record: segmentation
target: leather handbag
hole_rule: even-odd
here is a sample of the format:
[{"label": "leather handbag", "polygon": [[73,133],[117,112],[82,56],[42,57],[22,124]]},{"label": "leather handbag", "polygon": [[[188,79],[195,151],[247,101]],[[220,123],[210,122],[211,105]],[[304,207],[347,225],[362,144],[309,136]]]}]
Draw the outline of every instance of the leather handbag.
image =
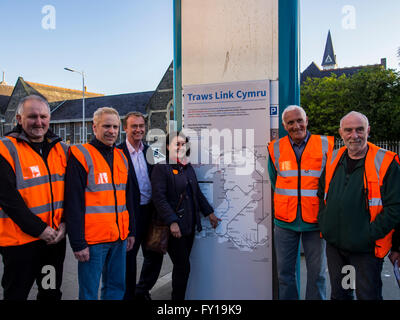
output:
[{"label": "leather handbag", "polygon": [[157,224],[156,223],[155,221],[152,221],[149,228],[146,240],[146,248],[149,250],[157,252],[164,254],[167,252],[168,245],[168,241],[170,234],[170,230],[169,226]]},{"label": "leather handbag", "polygon": [[[170,234],[170,227],[161,223],[154,218],[150,224],[147,236],[145,245],[147,249],[153,251],[161,253],[166,254],[168,247],[168,242]],[[183,210],[178,210],[180,207],[184,197],[184,192],[180,197],[176,212],[180,219],[182,216],[177,213],[182,211],[183,216]]]}]

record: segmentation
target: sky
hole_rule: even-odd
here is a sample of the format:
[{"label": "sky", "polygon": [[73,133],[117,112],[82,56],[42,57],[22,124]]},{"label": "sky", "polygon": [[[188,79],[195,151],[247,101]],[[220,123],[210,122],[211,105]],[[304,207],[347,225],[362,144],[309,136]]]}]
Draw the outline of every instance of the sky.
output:
[{"label": "sky", "polygon": [[[81,90],[82,86],[81,74],[64,71],[65,66],[85,73],[85,83],[88,91],[107,95],[155,90],[158,84],[173,58],[173,0],[43,0],[0,0],[0,71],[5,71],[6,83],[14,85],[20,75],[27,81]],[[380,63],[380,58],[387,58],[388,67],[394,69],[399,67],[400,59],[396,57],[396,51],[400,44],[400,20],[398,16],[400,12],[400,0],[300,0],[300,25],[301,37],[300,64],[302,72],[312,61],[321,64],[328,31],[330,30],[339,67],[344,67]]]}]

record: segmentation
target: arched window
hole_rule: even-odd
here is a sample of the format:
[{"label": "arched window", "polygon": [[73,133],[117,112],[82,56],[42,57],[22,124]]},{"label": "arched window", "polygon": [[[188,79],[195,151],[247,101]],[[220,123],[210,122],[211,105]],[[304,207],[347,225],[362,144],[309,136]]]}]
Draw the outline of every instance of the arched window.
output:
[{"label": "arched window", "polygon": [[176,125],[174,121],[174,110],[173,99],[172,99],[168,102],[167,106],[166,111],[167,127],[167,133],[169,133],[176,130]]}]

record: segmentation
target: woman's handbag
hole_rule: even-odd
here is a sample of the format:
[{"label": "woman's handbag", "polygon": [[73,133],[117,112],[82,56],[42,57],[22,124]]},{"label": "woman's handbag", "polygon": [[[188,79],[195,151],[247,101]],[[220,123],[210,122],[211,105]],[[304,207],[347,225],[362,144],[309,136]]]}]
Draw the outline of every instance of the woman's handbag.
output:
[{"label": "woman's handbag", "polygon": [[[164,225],[155,219],[153,219],[150,225],[147,236],[146,241],[146,248],[149,250],[161,253],[166,254],[168,247],[168,241],[170,234],[170,227],[165,225]],[[184,197],[184,192],[180,197],[176,212],[183,212],[183,210],[178,210],[180,207]]]},{"label": "woman's handbag", "polygon": [[168,245],[168,241],[170,234],[170,230],[169,226],[157,224],[155,220],[153,220],[149,228],[146,241],[146,248],[149,250],[157,252],[164,254],[167,252]]}]

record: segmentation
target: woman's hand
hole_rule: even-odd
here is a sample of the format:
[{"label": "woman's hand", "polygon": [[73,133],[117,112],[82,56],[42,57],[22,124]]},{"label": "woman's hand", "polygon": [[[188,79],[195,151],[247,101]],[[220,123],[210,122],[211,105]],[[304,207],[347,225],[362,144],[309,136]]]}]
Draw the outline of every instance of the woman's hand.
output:
[{"label": "woman's hand", "polygon": [[215,229],[218,225],[219,221],[223,221],[221,219],[216,217],[214,213],[212,213],[208,216],[212,227]]},{"label": "woman's hand", "polygon": [[181,233],[178,223],[174,222],[170,225],[170,229],[172,236],[179,239],[182,236]]}]

